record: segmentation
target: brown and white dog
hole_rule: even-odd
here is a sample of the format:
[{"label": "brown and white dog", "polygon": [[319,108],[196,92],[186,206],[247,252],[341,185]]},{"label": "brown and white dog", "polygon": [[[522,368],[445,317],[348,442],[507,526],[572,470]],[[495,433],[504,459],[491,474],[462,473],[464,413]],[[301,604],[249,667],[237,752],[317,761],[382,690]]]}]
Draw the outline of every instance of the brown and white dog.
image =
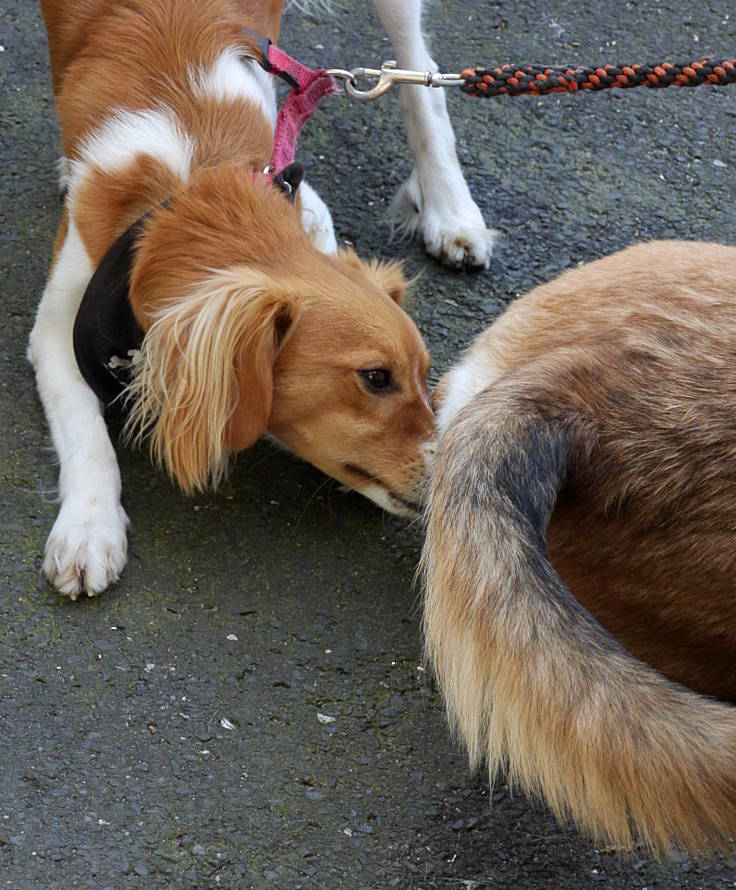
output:
[{"label": "brown and white dog", "polygon": [[[282,0],[45,0],[43,4],[63,146],[62,180],[67,192],[51,270],[30,340],[29,354],[60,462],[60,511],[46,545],[45,572],[62,594],[95,594],[117,579],[126,561],[126,515],[120,503],[120,474],[99,401],[80,375],[71,344],[78,307],[92,278],[101,297],[122,289],[144,338],[126,393],[129,434],[150,440],[153,456],[187,492],[218,481],[232,456],[266,432],[327,473],[395,513],[412,511],[423,479],[433,420],[425,389],[428,356],[415,326],[398,305],[405,284],[397,265],[360,262],[351,252],[338,252],[329,212],[312,188],[302,183],[296,205],[253,175],[270,161],[276,112],[273,82],[256,63],[244,57],[244,28],[278,41]],[[429,250],[451,264],[487,265],[492,240],[461,176],[441,90],[403,95],[411,145],[417,152],[415,170],[395,201],[401,228],[420,230]],[[384,2],[375,4],[393,37],[398,58],[403,66],[432,66],[419,29],[420,2]],[[109,269],[110,250],[132,231],[125,251]]]},{"label": "brown and white dog", "polygon": [[465,741],[473,766],[486,759],[492,775],[505,765],[512,781],[545,798],[559,818],[569,815],[594,836],[627,847],[635,836],[659,854],[676,845],[695,851],[731,843],[736,834],[736,708],[736,646],[736,248],[702,243],[657,242],[636,247],[570,272],[520,299],[484,334],[440,383],[438,421],[441,431],[428,504],[428,533],[423,558],[426,644],[445,697],[451,723]]}]

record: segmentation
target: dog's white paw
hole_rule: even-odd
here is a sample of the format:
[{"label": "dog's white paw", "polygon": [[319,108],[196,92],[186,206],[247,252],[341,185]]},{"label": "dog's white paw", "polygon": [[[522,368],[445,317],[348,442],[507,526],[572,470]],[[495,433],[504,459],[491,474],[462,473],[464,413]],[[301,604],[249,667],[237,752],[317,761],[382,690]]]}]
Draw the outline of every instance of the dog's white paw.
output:
[{"label": "dog's white paw", "polygon": [[433,185],[431,194],[424,193],[415,170],[398,190],[393,200],[390,211],[394,230],[405,237],[421,234],[427,252],[451,268],[488,268],[497,232],[487,228],[479,209],[470,196],[464,181],[458,195],[450,188],[445,190]]},{"label": "dog's white paw", "polygon": [[118,579],[127,559],[127,517],[120,503],[102,506],[99,502],[68,498],[64,502],[46,544],[44,570],[50,582],[63,594],[75,600],[80,593],[86,592],[89,597],[99,594]]}]

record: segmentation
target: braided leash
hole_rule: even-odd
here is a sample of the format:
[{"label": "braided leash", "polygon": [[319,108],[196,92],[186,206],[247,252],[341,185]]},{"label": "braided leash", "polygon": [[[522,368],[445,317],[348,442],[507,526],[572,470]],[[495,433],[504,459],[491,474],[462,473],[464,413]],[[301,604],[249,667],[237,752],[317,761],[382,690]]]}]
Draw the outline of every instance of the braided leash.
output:
[{"label": "braided leash", "polygon": [[635,65],[619,67],[609,65],[593,68],[554,68],[539,66],[527,66],[520,68],[506,64],[492,69],[468,68],[462,72],[463,83],[459,87],[466,94],[478,97],[492,97],[502,95],[516,96],[525,94],[540,95],[557,92],[574,92],[581,90],[627,89],[637,87],[662,88],[670,86],[694,87],[704,84],[724,85],[736,83],[736,59],[717,61],[710,58],[678,65],[665,62],[654,66]]},{"label": "braided leash", "polygon": [[[528,66],[520,68],[508,64],[493,68],[468,68],[459,74],[398,69],[396,61],[385,61],[380,68],[329,69],[326,73],[342,80],[347,94],[354,99],[371,101],[383,95],[395,84],[413,84],[428,87],[457,87],[470,96],[487,97],[503,95],[543,95],[554,92],[596,91],[615,88],[686,86],[697,86],[703,84],[723,85],[736,83],[736,59],[719,60],[707,59],[677,65],[667,62],[653,66],[635,65],[618,67],[609,64],[595,68]],[[363,89],[365,80],[374,84]]]}]

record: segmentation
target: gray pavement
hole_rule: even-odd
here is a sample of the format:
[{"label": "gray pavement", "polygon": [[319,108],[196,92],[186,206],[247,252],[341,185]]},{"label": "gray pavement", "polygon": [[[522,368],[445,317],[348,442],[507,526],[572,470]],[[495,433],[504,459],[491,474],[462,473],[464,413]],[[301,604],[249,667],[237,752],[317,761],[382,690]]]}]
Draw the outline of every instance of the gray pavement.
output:
[{"label": "gray pavement", "polygon": [[[57,138],[41,15],[31,0],[6,0],[0,11],[0,287],[3,303],[0,355],[0,886],[11,888],[493,888],[723,888],[736,886],[736,858],[654,865],[643,851],[626,856],[599,849],[505,787],[472,777],[446,729],[439,698],[422,666],[417,593],[412,585],[421,529],[383,515],[356,495],[345,495],[311,468],[262,444],[243,457],[219,494],[189,499],[180,494],[137,453],[121,452],[125,506],[131,519],[130,563],[120,584],[98,599],[71,603],[58,599],[40,576],[42,546],[53,521],[56,470],[25,350],[60,210],[54,172]],[[432,349],[436,375],[512,298],[572,265],[648,237],[676,237],[734,241],[736,180],[736,88],[481,101],[450,95],[461,157],[477,200],[505,237],[489,273],[453,274],[426,260],[417,244],[389,244],[383,215],[394,190],[411,169],[394,94],[375,105],[326,102],[300,144],[310,178],[331,206],[338,234],[364,255],[403,256],[410,274],[419,273],[412,310]],[[437,59],[446,71],[481,62],[633,62],[735,52],[736,16],[727,3],[672,0],[590,5],[447,1],[435,4],[429,26]],[[324,21],[287,14],[282,44],[308,62],[347,66],[375,64],[391,54],[369,5],[351,2]]]}]

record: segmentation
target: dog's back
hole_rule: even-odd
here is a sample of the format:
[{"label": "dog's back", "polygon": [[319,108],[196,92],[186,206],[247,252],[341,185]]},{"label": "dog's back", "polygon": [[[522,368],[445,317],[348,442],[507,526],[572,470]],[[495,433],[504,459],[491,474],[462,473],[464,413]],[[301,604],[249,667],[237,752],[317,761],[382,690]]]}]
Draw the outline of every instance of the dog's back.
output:
[{"label": "dog's back", "polygon": [[638,247],[568,274],[519,301],[475,346],[443,383],[445,402],[439,418],[445,427],[430,498],[428,540],[425,552],[427,643],[454,719],[476,761],[487,756],[492,768],[507,762],[512,776],[530,790],[543,793],[559,815],[570,813],[593,833],[627,844],[632,829],[655,849],[677,842],[697,850],[736,831],[736,712],[676,686],[671,679],[723,699],[736,699],[735,644],[736,421],[731,397],[736,370],[736,248],[665,242]]},{"label": "dog's back", "polygon": [[[98,29],[103,40],[106,26],[126,18],[139,28],[137,36],[145,43],[145,26],[150,22],[151,12],[155,17],[162,6],[167,7],[172,20],[182,20],[182,12],[189,21],[193,35],[201,34],[201,27],[220,21],[241,22],[276,41],[278,37],[283,0],[262,0],[246,4],[235,0],[169,0],[168,4],[150,3],[146,0],[123,2],[119,0],[40,0],[48,38],[53,85],[57,94],[66,70],[70,64],[90,42],[90,29]],[[112,53],[111,61],[118,54]],[[115,49],[121,49],[119,42]],[[114,39],[114,33],[109,36]]]},{"label": "dog's back", "polygon": [[41,0],[41,6],[47,33],[53,86],[54,92],[58,93],[64,73],[70,63],[79,53],[87,42],[87,32],[91,25],[116,5],[114,0],[77,0],[73,2],[66,0]]}]

